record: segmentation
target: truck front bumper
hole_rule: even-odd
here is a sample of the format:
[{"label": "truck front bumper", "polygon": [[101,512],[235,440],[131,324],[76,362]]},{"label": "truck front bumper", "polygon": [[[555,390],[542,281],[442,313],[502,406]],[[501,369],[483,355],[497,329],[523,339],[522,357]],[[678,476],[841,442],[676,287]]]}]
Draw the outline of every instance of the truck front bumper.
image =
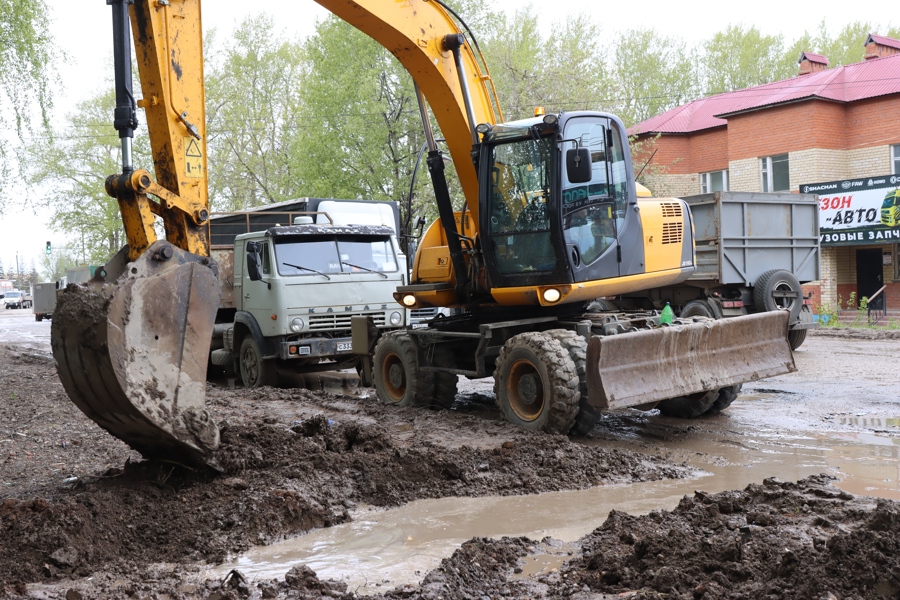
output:
[{"label": "truck front bumper", "polygon": [[339,338],[308,338],[281,342],[279,348],[279,358],[284,359],[311,358],[334,358],[346,356],[352,356],[352,337],[341,337]]}]

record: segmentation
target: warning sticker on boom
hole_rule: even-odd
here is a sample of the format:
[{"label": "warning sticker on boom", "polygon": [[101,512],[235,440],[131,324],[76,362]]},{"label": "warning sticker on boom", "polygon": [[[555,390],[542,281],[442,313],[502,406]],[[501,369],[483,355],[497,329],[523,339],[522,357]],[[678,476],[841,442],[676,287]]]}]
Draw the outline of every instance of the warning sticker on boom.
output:
[{"label": "warning sticker on boom", "polygon": [[186,177],[195,178],[199,178],[203,177],[203,155],[198,140],[192,137],[184,137],[185,157],[185,171]]}]

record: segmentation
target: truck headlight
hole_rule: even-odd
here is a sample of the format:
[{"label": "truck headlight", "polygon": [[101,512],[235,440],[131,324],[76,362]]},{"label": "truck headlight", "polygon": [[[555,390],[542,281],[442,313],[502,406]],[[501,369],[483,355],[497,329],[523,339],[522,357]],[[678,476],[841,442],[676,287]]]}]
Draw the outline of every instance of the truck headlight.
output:
[{"label": "truck headlight", "polygon": [[395,311],[391,313],[389,321],[392,326],[399,326],[402,321],[402,316],[399,312]]},{"label": "truck headlight", "polygon": [[295,332],[300,332],[304,329],[305,324],[303,319],[299,317],[295,317],[290,324],[290,329]]}]

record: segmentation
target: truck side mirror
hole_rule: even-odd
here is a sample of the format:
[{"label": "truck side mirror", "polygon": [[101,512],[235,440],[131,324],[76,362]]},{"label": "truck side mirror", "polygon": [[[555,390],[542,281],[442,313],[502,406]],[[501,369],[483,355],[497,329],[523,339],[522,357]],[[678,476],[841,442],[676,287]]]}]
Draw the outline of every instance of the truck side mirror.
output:
[{"label": "truck side mirror", "polygon": [[579,147],[566,151],[566,162],[567,178],[570,183],[588,183],[592,178],[592,165],[590,149],[586,147]]},{"label": "truck side mirror", "polygon": [[248,242],[247,247],[247,269],[248,275],[251,281],[258,281],[262,280],[260,267],[261,261],[259,253],[259,245],[255,242]]}]

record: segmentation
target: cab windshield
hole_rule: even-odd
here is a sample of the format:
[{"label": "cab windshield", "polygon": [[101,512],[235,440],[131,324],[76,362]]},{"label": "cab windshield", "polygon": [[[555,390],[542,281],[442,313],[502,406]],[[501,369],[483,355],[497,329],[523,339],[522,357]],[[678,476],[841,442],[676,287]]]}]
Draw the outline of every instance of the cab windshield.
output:
[{"label": "cab windshield", "polygon": [[497,268],[502,274],[510,274],[553,270],[556,260],[551,242],[550,227],[550,194],[552,138],[546,137],[519,139],[513,142],[500,144],[492,147],[491,185],[488,210],[490,239],[495,253]]},{"label": "cab windshield", "polygon": [[885,198],[882,205],[882,209],[887,209],[892,208],[897,205],[898,197],[896,193],[889,193]]},{"label": "cab windshield", "polygon": [[278,273],[283,276],[313,276],[317,274],[354,273],[376,272],[383,273],[398,271],[398,263],[391,241],[389,237],[343,239],[317,236],[306,239],[297,239],[275,240],[275,256]]}]

